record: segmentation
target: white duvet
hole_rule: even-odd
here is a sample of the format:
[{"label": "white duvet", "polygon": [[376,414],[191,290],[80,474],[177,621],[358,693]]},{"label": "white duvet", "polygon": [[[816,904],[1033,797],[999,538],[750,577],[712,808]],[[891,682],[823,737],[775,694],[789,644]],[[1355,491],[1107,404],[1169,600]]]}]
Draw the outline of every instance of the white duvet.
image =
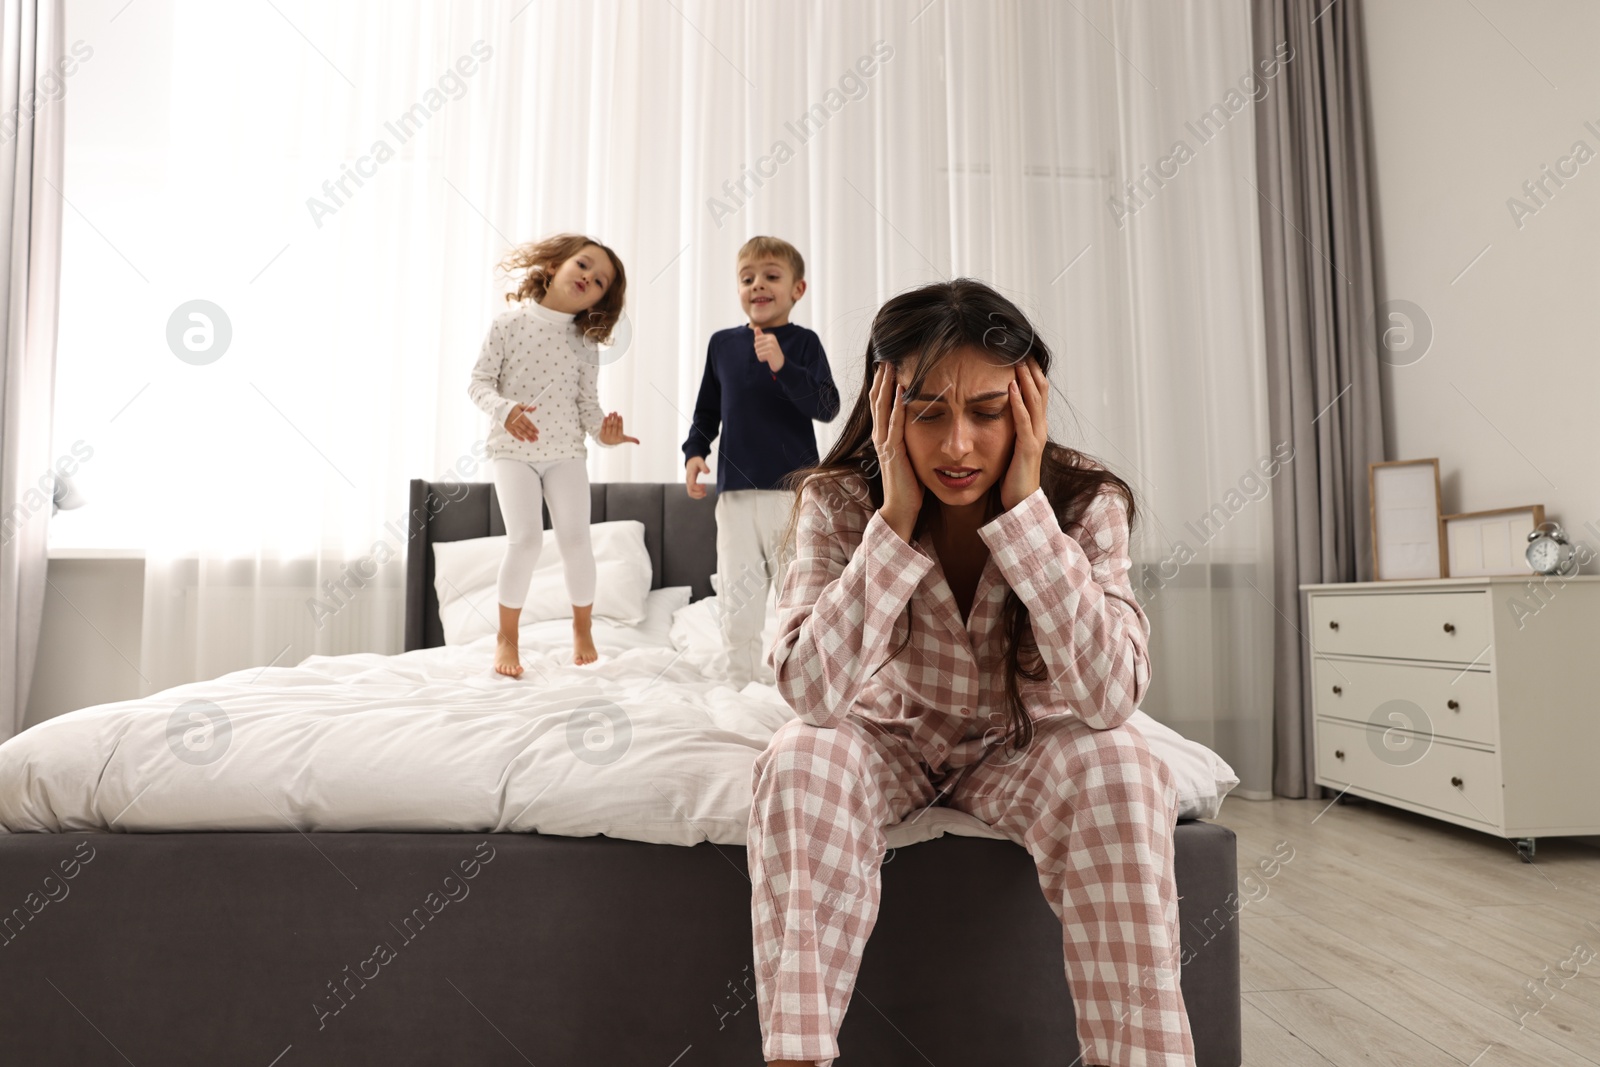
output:
[{"label": "white duvet", "polygon": [[[368,654],[309,658],[297,666],[247,670],[135,700],[82,709],[44,722],[0,745],[0,829],[11,832],[224,830],[536,832],[688,845],[705,840],[737,846],[745,841],[753,760],[792,713],[772,687],[754,683],[739,692],[710,678],[667,637],[673,603],[665,590],[651,593],[651,618],[636,628],[594,624],[601,660],[584,668],[570,665],[570,622],[561,619],[523,630],[524,679],[503,679],[489,669],[494,638],[391,656]],[[916,814],[890,830],[889,845],[897,847],[947,832],[999,837],[980,822],[943,807]],[[1207,752],[1138,712],[1137,724],[1175,767]],[[1212,816],[1218,799],[1214,781],[1185,790],[1185,815]]]}]

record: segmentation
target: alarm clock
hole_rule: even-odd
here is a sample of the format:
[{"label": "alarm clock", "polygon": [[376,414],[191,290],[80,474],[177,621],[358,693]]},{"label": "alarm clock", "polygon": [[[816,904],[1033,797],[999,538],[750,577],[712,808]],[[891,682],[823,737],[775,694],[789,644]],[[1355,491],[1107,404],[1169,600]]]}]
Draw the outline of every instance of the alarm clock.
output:
[{"label": "alarm clock", "polygon": [[1530,567],[1539,574],[1565,576],[1576,571],[1575,549],[1568,541],[1559,524],[1552,522],[1543,522],[1528,535],[1525,557]]}]

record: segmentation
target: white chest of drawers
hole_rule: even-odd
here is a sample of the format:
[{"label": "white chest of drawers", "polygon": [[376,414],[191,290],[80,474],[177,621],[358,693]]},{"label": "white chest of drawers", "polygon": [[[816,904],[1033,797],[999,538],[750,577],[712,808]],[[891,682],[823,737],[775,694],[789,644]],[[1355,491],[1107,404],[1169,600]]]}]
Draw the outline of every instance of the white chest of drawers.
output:
[{"label": "white chest of drawers", "polygon": [[1309,607],[1316,784],[1515,840],[1524,859],[1531,858],[1537,836],[1600,834],[1600,577],[1547,578],[1532,576],[1303,585]]}]

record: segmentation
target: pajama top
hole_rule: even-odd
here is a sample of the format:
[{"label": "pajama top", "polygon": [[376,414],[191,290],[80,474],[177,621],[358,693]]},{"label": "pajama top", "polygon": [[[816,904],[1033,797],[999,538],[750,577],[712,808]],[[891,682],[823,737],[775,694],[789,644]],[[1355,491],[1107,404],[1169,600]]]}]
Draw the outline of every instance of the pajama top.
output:
[{"label": "pajama top", "polygon": [[[575,331],[573,315],[550,310],[530,299],[494,318],[471,374],[469,394],[474,403],[490,416],[491,425],[486,444],[489,459],[508,458],[531,462],[586,457],[586,435],[598,435],[604,416],[598,400],[598,350]],[[507,430],[504,423],[515,403],[532,404],[538,408],[527,416],[539,431],[538,441],[518,441]]]},{"label": "pajama top", "polygon": [[[1118,726],[1134,712],[1149,686],[1148,619],[1132,593],[1127,505],[1112,487],[1103,488],[1063,531],[1041,488],[979,529],[990,551],[965,624],[927,532],[913,545],[904,541],[872,507],[864,479],[855,474],[825,489],[815,477],[802,486],[795,557],[786,570],[778,599],[778,633],[767,657],[782,695],[800,719],[817,727],[837,726],[847,714],[908,726],[914,745],[929,768],[973,764],[1006,735],[1003,608],[1008,585],[1022,599],[1047,674],[1044,681],[1017,678],[1024,705],[1034,719],[1072,713],[1097,730]],[[910,604],[910,640],[892,660],[889,655],[906,640]]]}]

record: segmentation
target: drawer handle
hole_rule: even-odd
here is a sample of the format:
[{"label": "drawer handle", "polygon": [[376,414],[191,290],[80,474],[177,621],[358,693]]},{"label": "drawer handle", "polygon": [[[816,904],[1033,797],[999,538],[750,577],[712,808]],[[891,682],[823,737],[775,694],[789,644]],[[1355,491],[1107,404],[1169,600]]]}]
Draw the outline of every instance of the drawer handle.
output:
[{"label": "drawer handle", "polygon": [[1342,695],[1342,687],[1336,684],[1332,686],[1332,691],[1334,695]]},{"label": "drawer handle", "polygon": [[1341,749],[1337,749],[1334,753],[1336,759],[1343,760],[1345,757],[1345,752]]},{"label": "drawer handle", "polygon": [[1455,634],[1456,629],[1453,623],[1447,622],[1443,625],[1444,632],[1448,634]]},{"label": "drawer handle", "polygon": [[1451,785],[1459,789],[1463,787],[1463,779],[1458,776],[1453,776],[1451,779]]},{"label": "drawer handle", "polygon": [[1453,711],[1459,711],[1460,706],[1458,701],[1453,699],[1447,700],[1447,707]]},{"label": "drawer handle", "polygon": [[1330,620],[1329,625],[1331,630],[1338,631],[1339,629],[1339,623],[1335,620]]}]

